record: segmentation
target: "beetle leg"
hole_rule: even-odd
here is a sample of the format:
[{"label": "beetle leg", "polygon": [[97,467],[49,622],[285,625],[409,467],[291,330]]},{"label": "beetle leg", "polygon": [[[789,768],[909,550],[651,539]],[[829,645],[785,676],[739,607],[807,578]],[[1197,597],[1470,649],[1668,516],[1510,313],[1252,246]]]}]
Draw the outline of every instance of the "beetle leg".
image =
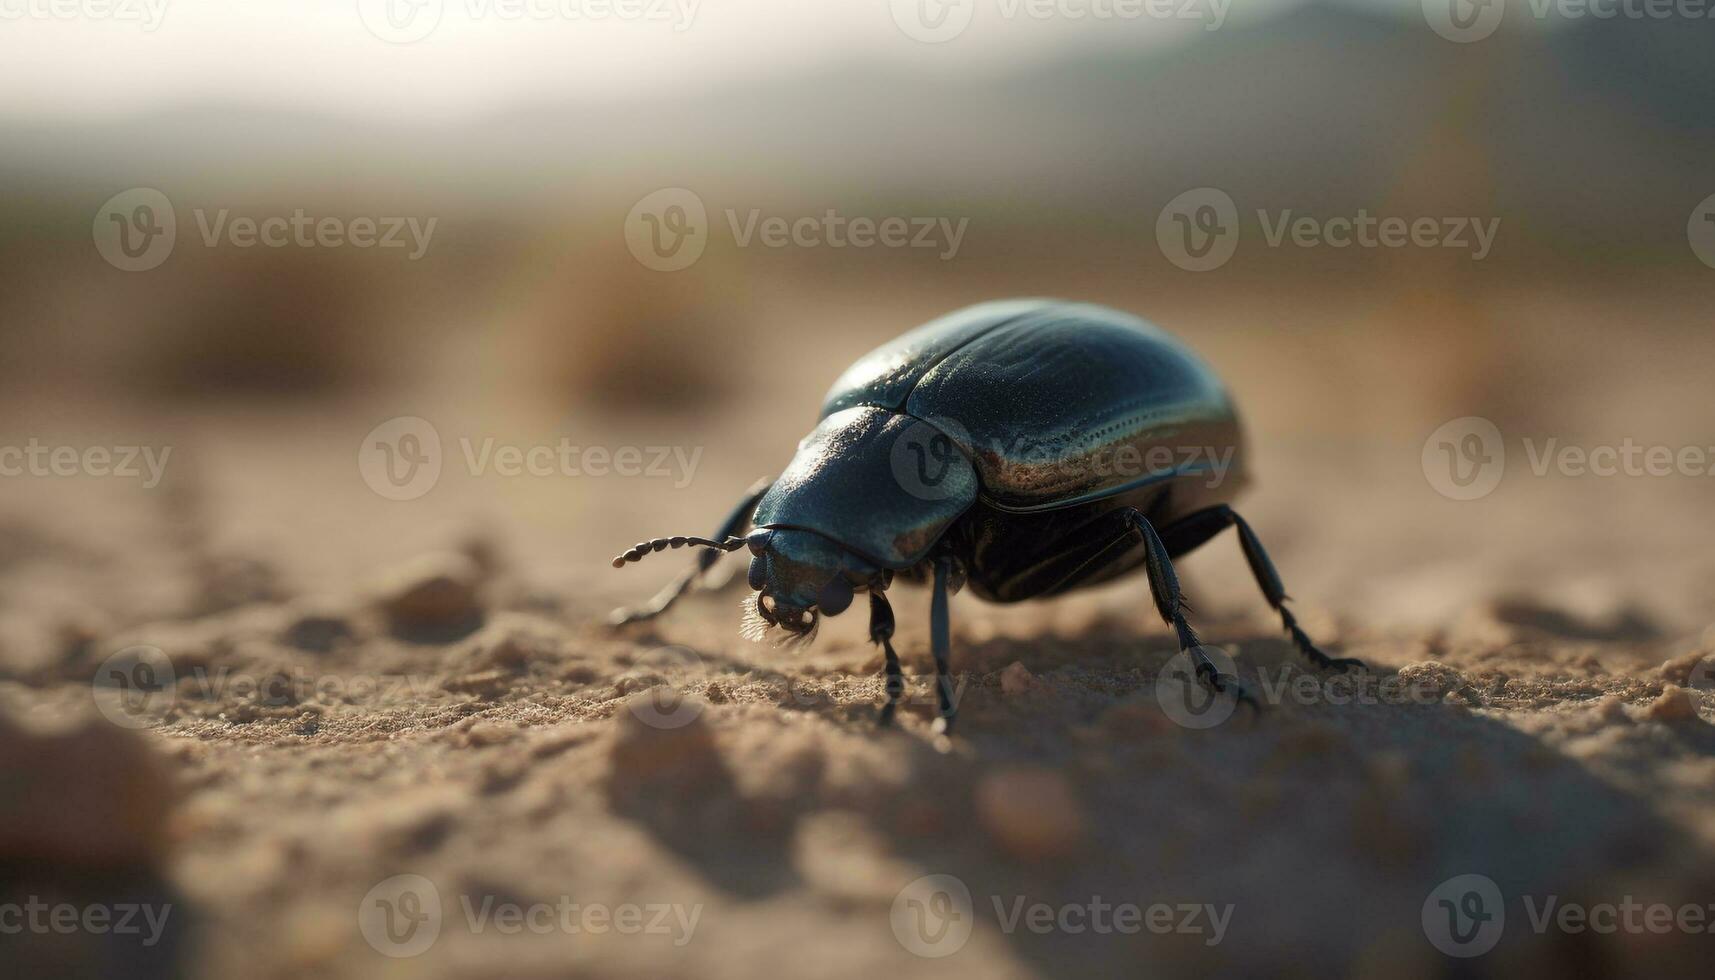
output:
[{"label": "beetle leg", "polygon": [[[614,626],[649,620],[664,613],[680,598],[695,588],[724,552],[717,550],[706,550],[699,554],[695,564],[679,576],[647,602],[638,606],[615,609],[608,619]],[[716,541],[723,541],[731,537],[748,524],[762,498],[772,485],[773,480],[765,479],[753,485],[712,537]]]},{"label": "beetle leg", "polygon": [[878,726],[886,726],[892,722],[898,704],[904,692],[905,684],[898,657],[891,643],[895,628],[895,618],[889,602],[880,590],[870,591],[870,640],[882,647],[885,659],[886,700],[878,716]]},{"label": "beetle leg", "polygon": [[[1367,671],[1367,665],[1355,658],[1334,658],[1321,651],[1298,624],[1297,620],[1285,604],[1289,599],[1279,575],[1262,544],[1249,523],[1225,504],[1187,518],[1168,529],[1170,536],[1182,525],[1188,525],[1188,533],[1201,534],[1204,540],[1228,526],[1236,526],[1244,555],[1258,586],[1273,609],[1280,615],[1284,628],[1301,654],[1319,669],[1332,669],[1344,672],[1354,668]],[[1197,526],[1189,527],[1193,521]]]},{"label": "beetle leg", "polygon": [[956,701],[949,669],[950,653],[949,580],[952,570],[951,559],[942,557],[935,560],[933,568],[933,586],[931,608],[931,645],[936,667],[939,716],[933,729],[938,733],[950,736],[956,717]]},{"label": "beetle leg", "polygon": [[1145,515],[1134,509],[1129,511],[1132,522],[1143,537],[1146,548],[1146,569],[1156,607],[1163,620],[1175,630],[1181,650],[1191,661],[1198,677],[1218,693],[1234,695],[1239,702],[1249,704],[1253,710],[1260,710],[1259,702],[1235,676],[1221,673],[1201,647],[1199,639],[1185,617],[1185,601],[1167,548]]}]

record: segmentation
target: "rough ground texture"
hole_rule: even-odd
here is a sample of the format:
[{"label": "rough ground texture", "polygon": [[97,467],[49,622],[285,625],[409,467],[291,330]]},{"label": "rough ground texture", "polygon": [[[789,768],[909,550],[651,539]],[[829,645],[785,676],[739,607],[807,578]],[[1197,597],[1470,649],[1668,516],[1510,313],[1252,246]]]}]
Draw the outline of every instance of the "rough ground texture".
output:
[{"label": "rough ground texture", "polygon": [[[956,666],[965,685],[959,737],[941,746],[929,730],[926,593],[902,586],[895,602],[912,697],[896,730],[876,731],[880,660],[854,614],[825,623],[815,646],[796,652],[738,638],[738,590],[699,596],[656,625],[613,633],[601,620],[613,604],[643,597],[680,569],[679,554],[615,573],[605,559],[641,536],[706,532],[746,483],[783,463],[832,367],[781,398],[731,404],[717,420],[580,417],[572,432],[584,444],[669,445],[689,425],[708,455],[693,481],[472,477],[458,463],[428,498],[400,504],[369,493],[351,456],[370,426],[421,403],[356,406],[327,413],[168,420],[176,467],[160,489],[58,480],[11,486],[0,522],[0,901],[172,905],[160,942],[86,933],[0,935],[17,975],[566,977],[1249,975],[1355,976],[1684,974],[1708,959],[1707,932],[1535,928],[1533,908],[1715,903],[1715,707],[1707,480],[1535,478],[1521,457],[1493,496],[1464,504],[1437,496],[1419,469],[1422,439],[1448,417],[1486,413],[1541,436],[1695,444],[1704,433],[1649,429],[1699,382],[1663,345],[1649,392],[1567,393],[1515,376],[1417,400],[1389,391],[1397,415],[1365,427],[1315,373],[1321,354],[1247,359],[1242,334],[1210,330],[1198,340],[1255,412],[1260,481],[1243,508],[1273,551],[1305,625],[1331,651],[1373,664],[1372,681],[1346,688],[1302,669],[1251,586],[1230,534],[1183,563],[1198,626],[1269,704],[1204,730],[1174,721],[1171,636],[1152,616],[1141,579],[1049,603],[995,609],[963,595],[953,601]],[[1504,899],[1504,933],[1484,957],[1452,960],[1425,933],[1442,882],[1467,873],[1492,879]],[[1095,904],[1231,906],[1222,931],[1099,931],[1061,909]],[[527,444],[563,433],[455,407],[435,414],[451,460],[463,435]],[[403,899],[394,875],[421,876],[439,899],[438,935],[415,956],[389,957],[405,943]],[[909,931],[950,910],[971,937],[944,959],[913,954]],[[925,875],[954,875],[971,894],[969,909],[903,887]],[[1047,929],[1007,923],[1018,902],[1055,909]],[[838,361],[882,337],[859,335],[828,355]],[[153,677],[153,701],[122,699]],[[524,925],[484,910],[522,908]]]}]

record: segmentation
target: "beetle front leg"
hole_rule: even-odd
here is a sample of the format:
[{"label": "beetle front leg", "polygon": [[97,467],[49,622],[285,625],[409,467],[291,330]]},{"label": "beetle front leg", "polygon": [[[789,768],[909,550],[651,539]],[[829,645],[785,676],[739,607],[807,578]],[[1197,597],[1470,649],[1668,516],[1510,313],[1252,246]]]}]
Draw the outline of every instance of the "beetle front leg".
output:
[{"label": "beetle front leg", "polygon": [[[647,602],[638,606],[616,609],[609,616],[609,622],[616,626],[649,620],[663,614],[680,598],[694,589],[723,553],[715,550],[708,550],[699,555],[695,564],[679,576]],[[734,535],[750,521],[758,505],[773,483],[772,479],[765,479],[753,485],[715,533],[712,540],[721,541]]]},{"label": "beetle front leg", "polygon": [[870,591],[870,640],[882,647],[885,660],[886,700],[879,713],[877,721],[878,726],[886,726],[892,723],[899,702],[904,692],[905,684],[898,657],[891,643],[895,628],[895,618],[889,602],[879,588]]},{"label": "beetle front leg", "polygon": [[1186,619],[1184,598],[1167,549],[1147,517],[1135,509],[1128,512],[1132,522],[1142,536],[1146,547],[1146,569],[1156,607],[1163,620],[1175,630],[1182,652],[1191,660],[1197,676],[1218,693],[1232,693],[1238,701],[1260,710],[1259,702],[1235,676],[1221,673],[1202,649],[1198,637]]}]

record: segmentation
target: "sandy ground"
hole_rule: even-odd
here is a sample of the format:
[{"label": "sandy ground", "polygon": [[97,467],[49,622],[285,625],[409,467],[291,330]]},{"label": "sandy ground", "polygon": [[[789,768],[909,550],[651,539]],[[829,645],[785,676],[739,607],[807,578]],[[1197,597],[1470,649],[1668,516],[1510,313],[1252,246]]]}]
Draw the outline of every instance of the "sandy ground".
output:
[{"label": "sandy ground", "polygon": [[[644,535],[707,532],[743,486],[784,462],[832,368],[771,400],[743,397],[697,423],[706,456],[692,481],[474,476],[452,462],[464,435],[529,445],[561,429],[429,402],[450,459],[440,485],[420,501],[386,501],[364,486],[354,455],[368,429],[418,403],[133,419],[103,431],[119,444],[170,431],[178,455],[158,489],[112,479],[11,481],[0,524],[0,904],[149,909],[166,918],[154,932],[45,928],[0,934],[16,975],[789,977],[1167,975],[1673,975],[1707,963],[1715,890],[1715,674],[1708,478],[1535,478],[1519,446],[1497,491],[1471,503],[1437,495],[1419,464],[1423,439],[1448,417],[1488,413],[1543,435],[1695,445],[1705,433],[1653,426],[1701,384],[1673,341],[1638,340],[1626,356],[1651,364],[1649,389],[1588,391],[1571,353],[1554,365],[1561,389],[1504,375],[1448,397],[1366,392],[1396,411],[1379,421],[1341,405],[1321,352],[1241,357],[1243,337],[1210,329],[1198,342],[1248,396],[1262,479],[1242,506],[1273,551],[1306,626],[1329,650],[1373,664],[1372,679],[1353,688],[1299,669],[1225,536],[1182,564],[1204,638],[1228,651],[1268,706],[1201,729],[1166,669],[1175,649],[1137,578],[1053,603],[994,608],[961,594],[953,607],[962,728],[948,748],[929,733],[927,593],[902,586],[895,600],[912,699],[897,730],[876,730],[880,661],[855,614],[827,622],[816,645],[800,653],[739,639],[737,590],[696,597],[660,624],[614,633],[601,620],[615,603],[643,598],[680,569],[677,555],[615,573],[605,559]],[[608,445],[674,445],[684,419],[586,416],[558,425]],[[1503,919],[1472,959],[1445,956],[1449,909]],[[38,405],[13,414],[15,433],[89,432],[68,408]],[[838,360],[881,338],[831,343]],[[1301,397],[1279,375],[1311,369]],[[1398,352],[1422,371],[1431,352]],[[1632,428],[1591,424],[1620,412]]]}]

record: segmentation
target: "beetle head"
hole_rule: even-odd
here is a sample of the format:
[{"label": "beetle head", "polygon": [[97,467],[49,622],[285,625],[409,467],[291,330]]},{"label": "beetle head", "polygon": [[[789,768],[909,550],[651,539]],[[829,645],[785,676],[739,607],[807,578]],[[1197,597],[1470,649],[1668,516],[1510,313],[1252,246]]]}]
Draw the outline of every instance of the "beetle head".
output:
[{"label": "beetle head", "polygon": [[857,591],[868,587],[882,571],[825,536],[806,530],[779,528],[756,531],[746,539],[752,553],[748,579],[755,594],[746,598],[745,635],[759,639],[771,627],[780,627],[791,639],[809,640],[814,634],[821,614],[836,616],[850,606]]}]

